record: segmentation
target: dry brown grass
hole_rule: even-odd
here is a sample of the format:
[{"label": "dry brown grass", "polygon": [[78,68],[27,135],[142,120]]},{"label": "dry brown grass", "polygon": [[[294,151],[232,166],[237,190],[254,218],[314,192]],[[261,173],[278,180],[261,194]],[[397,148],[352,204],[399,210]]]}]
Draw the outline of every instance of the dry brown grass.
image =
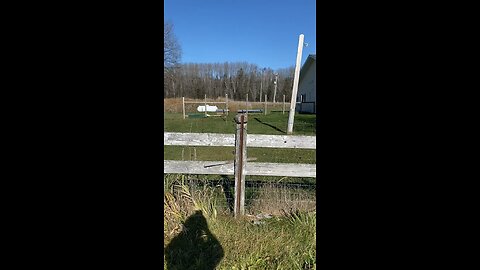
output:
[{"label": "dry brown grass", "polygon": [[182,99],[180,98],[168,98],[164,99],[164,112],[173,113],[181,113],[182,111]]}]

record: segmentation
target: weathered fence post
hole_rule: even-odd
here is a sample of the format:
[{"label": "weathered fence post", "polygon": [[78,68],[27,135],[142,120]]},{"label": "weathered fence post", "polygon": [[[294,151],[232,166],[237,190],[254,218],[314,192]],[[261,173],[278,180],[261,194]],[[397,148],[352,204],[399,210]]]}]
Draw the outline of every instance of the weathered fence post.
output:
[{"label": "weathered fence post", "polygon": [[183,119],[185,119],[185,100],[183,96],[182,98],[182,105]]},{"label": "weathered fence post", "polygon": [[228,117],[228,94],[225,94],[226,100],[226,114]]},{"label": "weathered fence post", "polygon": [[207,103],[206,99],[207,95],[205,94],[204,102],[205,106],[205,117],[207,117]]},{"label": "weathered fence post", "polygon": [[246,95],[246,108],[245,112],[248,117],[248,92]]},{"label": "weathered fence post", "polygon": [[247,141],[247,114],[237,114],[235,118],[236,126],[235,149],[235,161],[234,165],[235,177],[235,190],[234,209],[234,213],[235,217],[241,216],[245,213],[244,209],[245,189],[245,170],[247,159],[246,143]]},{"label": "weathered fence post", "polygon": [[265,115],[267,115],[267,95],[265,95]]}]

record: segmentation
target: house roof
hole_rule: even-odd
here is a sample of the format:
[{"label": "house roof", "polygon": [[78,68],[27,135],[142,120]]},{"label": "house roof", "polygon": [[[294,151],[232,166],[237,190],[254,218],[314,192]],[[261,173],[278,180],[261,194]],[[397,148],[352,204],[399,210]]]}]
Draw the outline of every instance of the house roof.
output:
[{"label": "house roof", "polygon": [[316,54],[310,54],[307,58],[305,62],[300,71],[299,81],[301,81],[304,76],[304,75],[306,72],[306,71],[310,65],[316,62]]}]

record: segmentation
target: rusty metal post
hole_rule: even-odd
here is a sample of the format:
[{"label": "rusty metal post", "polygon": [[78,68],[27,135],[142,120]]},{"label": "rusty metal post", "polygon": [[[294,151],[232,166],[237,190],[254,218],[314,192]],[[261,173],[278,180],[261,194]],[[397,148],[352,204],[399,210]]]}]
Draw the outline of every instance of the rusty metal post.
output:
[{"label": "rusty metal post", "polygon": [[235,177],[235,191],[234,208],[234,212],[235,218],[245,214],[244,205],[245,201],[245,171],[247,159],[246,143],[247,141],[247,114],[237,114],[235,118],[236,126],[235,151],[235,161],[234,165]]}]

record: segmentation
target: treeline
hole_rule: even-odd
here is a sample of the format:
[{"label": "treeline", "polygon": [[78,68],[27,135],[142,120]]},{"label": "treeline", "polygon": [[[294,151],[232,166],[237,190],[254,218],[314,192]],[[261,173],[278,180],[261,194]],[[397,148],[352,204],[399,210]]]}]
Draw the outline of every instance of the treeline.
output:
[{"label": "treeline", "polygon": [[[286,100],[290,100],[292,89],[294,73],[294,67],[275,70],[268,68],[261,68],[254,64],[243,62],[236,62],[232,63],[227,62],[223,63],[188,63],[180,64],[165,74],[164,89],[164,98],[186,97],[190,98],[203,99],[205,94],[210,98],[224,97],[228,94],[229,99],[240,100],[245,100],[247,92],[249,101],[263,101],[266,94],[267,100],[271,102],[276,91],[275,100],[281,102],[285,94]],[[275,82],[277,82],[277,88],[275,92]]]}]

